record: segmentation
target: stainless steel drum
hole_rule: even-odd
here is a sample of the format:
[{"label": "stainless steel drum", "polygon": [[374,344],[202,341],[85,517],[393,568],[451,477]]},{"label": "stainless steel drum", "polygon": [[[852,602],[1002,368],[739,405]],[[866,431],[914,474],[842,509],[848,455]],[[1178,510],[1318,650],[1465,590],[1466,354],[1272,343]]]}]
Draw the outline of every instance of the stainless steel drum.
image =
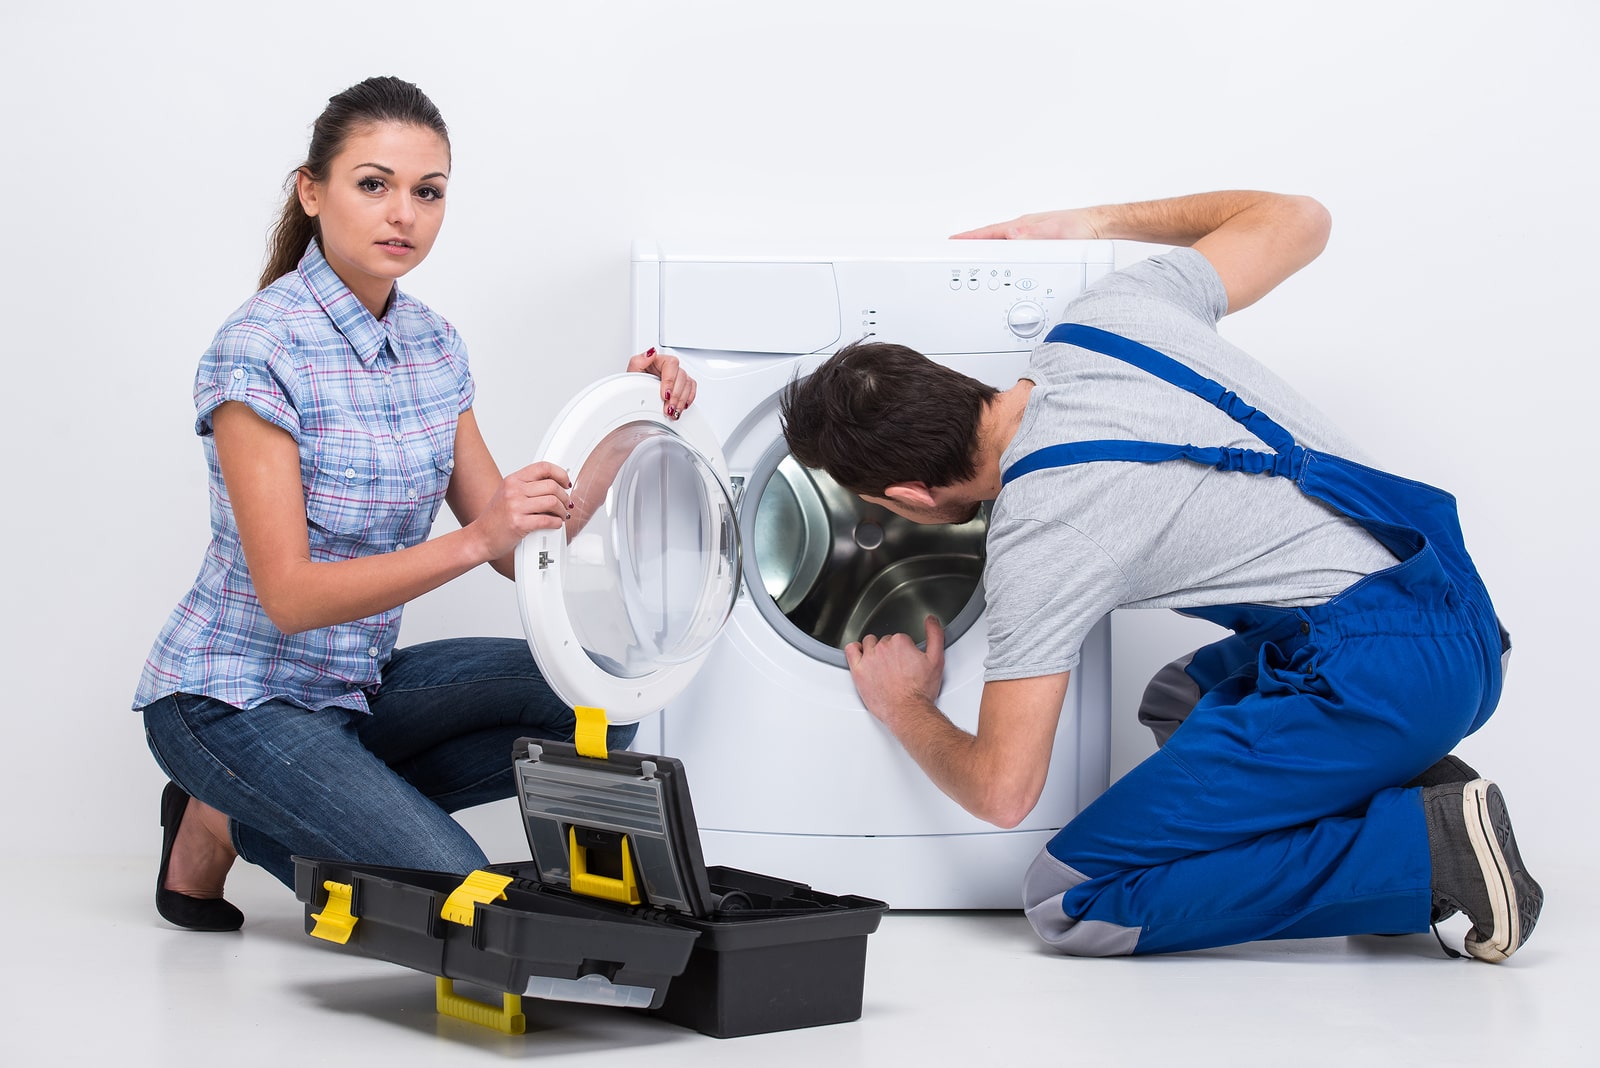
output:
[{"label": "stainless steel drum", "polygon": [[962,524],[926,525],[909,521],[842,488],[825,473],[801,467],[779,443],[747,481],[741,508],[741,526],[746,548],[745,587],[770,623],[794,645],[820,659],[843,664],[842,647],[869,634],[907,633],[920,643],[926,640],[925,617],[931,613],[945,625],[947,641],[954,641],[983,610],[981,583],[988,512]]}]

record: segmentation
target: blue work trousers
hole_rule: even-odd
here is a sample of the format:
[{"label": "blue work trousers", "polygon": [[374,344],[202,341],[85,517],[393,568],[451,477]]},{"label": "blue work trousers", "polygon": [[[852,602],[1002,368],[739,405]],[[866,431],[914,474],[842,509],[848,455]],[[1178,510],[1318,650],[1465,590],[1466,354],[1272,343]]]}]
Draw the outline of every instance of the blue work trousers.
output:
[{"label": "blue work trousers", "polygon": [[[1200,700],[1164,746],[1118,781],[1056,835],[1029,870],[1024,891],[1029,915],[1042,937],[1064,952],[1082,955],[1173,952],[1263,939],[1426,931],[1432,901],[1430,857],[1419,790],[1400,787],[1441,758],[1471,729],[1485,684],[1482,629],[1448,605],[1417,606],[1401,566],[1369,578],[1326,605],[1289,612],[1200,650],[1187,666]],[[1406,597],[1407,611],[1392,610],[1397,594]]]}]

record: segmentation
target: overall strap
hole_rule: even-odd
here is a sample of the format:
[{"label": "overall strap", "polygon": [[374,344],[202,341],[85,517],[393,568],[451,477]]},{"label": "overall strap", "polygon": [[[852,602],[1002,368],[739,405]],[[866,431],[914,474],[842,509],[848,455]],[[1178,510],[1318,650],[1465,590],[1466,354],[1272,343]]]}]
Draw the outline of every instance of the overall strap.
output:
[{"label": "overall strap", "polygon": [[1064,443],[1035,450],[1007,468],[1002,477],[1002,486],[1024,475],[1041,469],[1095,461],[1154,462],[1183,459],[1225,470],[1296,478],[1303,461],[1303,452],[1289,432],[1220,384],[1154,349],[1111,332],[1081,324],[1060,324],[1047,335],[1045,343],[1067,343],[1120,360],[1212,404],[1276,451],[1266,452],[1244,449],[1119,440],[1102,440]]}]

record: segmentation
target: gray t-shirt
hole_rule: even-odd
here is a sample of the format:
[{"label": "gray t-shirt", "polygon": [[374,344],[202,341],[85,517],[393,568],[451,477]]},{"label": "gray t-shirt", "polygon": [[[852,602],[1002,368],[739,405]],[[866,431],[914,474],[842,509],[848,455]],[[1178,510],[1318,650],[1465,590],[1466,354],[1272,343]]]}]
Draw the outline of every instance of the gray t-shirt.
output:
[{"label": "gray t-shirt", "polygon": [[[1223,471],[1182,460],[1160,463],[1096,462],[1032,472],[1004,488],[992,509],[985,572],[989,634],[986,679],[1001,680],[1059,673],[1076,667],[1081,643],[1096,622],[1116,607],[1181,608],[1240,603],[1298,606],[1322,603],[1365,575],[1392,565],[1396,559],[1363,529],[1282,478]],[[1065,310],[1062,321],[1088,324],[1146,344],[1227,387],[1282,425],[1304,446],[1363,462],[1358,450],[1330,421],[1268,369],[1218,336],[1215,323],[1226,313],[1226,290],[1204,256],[1185,247],[1141,262],[1097,282]],[[1043,344],[1033,352],[1027,377],[1035,383],[1018,432],[1001,458],[1002,469],[1041,447],[1075,440],[1119,439],[1271,450],[1211,404],[1113,358],[1065,344]]]}]

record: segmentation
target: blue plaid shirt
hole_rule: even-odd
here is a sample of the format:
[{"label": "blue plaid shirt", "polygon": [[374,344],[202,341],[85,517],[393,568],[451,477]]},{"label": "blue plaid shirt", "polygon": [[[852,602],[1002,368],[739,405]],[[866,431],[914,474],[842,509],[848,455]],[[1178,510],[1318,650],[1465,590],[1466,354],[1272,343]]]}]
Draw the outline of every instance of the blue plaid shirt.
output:
[{"label": "blue plaid shirt", "polygon": [[257,293],[225,323],[202,358],[195,380],[196,432],[202,437],[209,475],[211,540],[193,587],[170,616],[150,652],[133,702],[136,709],[177,691],[205,695],[246,710],[276,697],[312,709],[338,707],[366,711],[366,692],[377,687],[399,631],[401,608],[352,622],[287,636],[262,611],[247,567],[212,437],[211,413],[226,401],[240,401],[298,442],[311,559],[330,562],[395,550],[427,539],[451,475],[457,417],[473,404],[474,387],[464,346],[449,323],[397,289],[384,320],[376,320],[335,274],[313,241],[294,272]]}]

